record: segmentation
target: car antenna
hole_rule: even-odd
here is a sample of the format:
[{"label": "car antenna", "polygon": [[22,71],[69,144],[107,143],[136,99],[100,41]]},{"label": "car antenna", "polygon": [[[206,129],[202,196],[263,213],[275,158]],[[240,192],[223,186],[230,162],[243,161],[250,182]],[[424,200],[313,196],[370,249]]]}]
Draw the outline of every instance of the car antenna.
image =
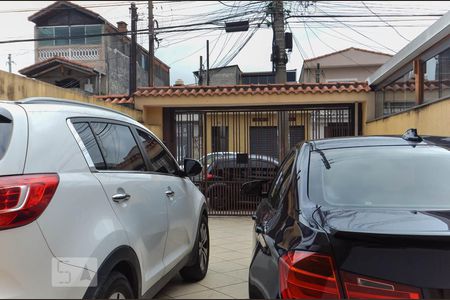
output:
[{"label": "car antenna", "polygon": [[423,141],[422,137],[420,137],[417,133],[417,129],[415,128],[409,128],[402,136],[402,138],[407,141],[416,142],[420,143],[421,142]]}]

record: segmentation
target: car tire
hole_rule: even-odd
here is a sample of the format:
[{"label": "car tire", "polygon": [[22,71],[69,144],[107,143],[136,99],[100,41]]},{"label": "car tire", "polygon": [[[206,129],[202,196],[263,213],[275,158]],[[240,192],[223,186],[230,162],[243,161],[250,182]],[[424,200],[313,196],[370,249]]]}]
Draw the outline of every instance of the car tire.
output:
[{"label": "car tire", "polygon": [[206,275],[208,270],[209,256],[209,233],[208,222],[207,217],[203,215],[201,220],[197,234],[196,242],[191,257],[194,257],[194,263],[191,265],[189,265],[180,270],[180,274],[183,279],[188,282],[194,282],[202,280]]},{"label": "car tire", "polygon": [[100,285],[95,293],[95,299],[132,299],[137,297],[133,294],[133,290],[128,280],[121,272],[113,271],[104,282]]}]

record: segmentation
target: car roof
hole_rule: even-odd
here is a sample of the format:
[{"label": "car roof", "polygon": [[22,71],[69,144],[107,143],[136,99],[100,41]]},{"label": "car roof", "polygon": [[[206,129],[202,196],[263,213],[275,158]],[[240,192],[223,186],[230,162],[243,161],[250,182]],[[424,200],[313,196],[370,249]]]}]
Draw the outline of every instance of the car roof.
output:
[{"label": "car roof", "polygon": [[310,145],[312,146],[312,150],[322,150],[340,148],[365,147],[382,146],[399,146],[415,144],[416,145],[437,145],[450,146],[450,137],[428,136],[422,136],[423,140],[420,142],[413,142],[405,139],[401,136],[367,136],[365,137],[354,137],[332,138],[313,140],[309,141]]},{"label": "car roof", "polygon": [[142,127],[140,123],[136,121],[131,117],[121,112],[108,108],[92,104],[70,100],[45,97],[34,97],[16,101],[8,101],[6,102],[19,105],[28,111],[56,111],[63,114],[66,113],[72,115],[77,114],[81,117],[91,117],[106,118],[131,123]]}]

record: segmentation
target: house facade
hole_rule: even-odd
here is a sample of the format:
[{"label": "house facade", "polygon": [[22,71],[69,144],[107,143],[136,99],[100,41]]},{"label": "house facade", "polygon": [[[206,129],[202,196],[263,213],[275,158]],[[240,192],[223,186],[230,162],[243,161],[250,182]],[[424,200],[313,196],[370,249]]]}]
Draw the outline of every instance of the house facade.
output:
[{"label": "house facade", "polygon": [[304,60],[299,82],[305,83],[332,82],[345,82],[364,81],[388,60],[393,56],[385,53],[351,47],[346,49],[309,59]]},{"label": "house facade", "polygon": [[[254,84],[275,84],[275,73],[271,71],[253,72],[244,72],[240,69],[238,65],[231,65],[218,68],[213,68],[209,70],[209,74],[210,80],[209,85],[213,86],[222,85]],[[198,85],[206,85],[206,78],[207,74],[204,69],[201,73],[198,71],[193,72],[195,78]],[[287,70],[287,82],[296,82],[296,70]]]},{"label": "house facade", "polygon": [[[118,22],[116,27],[98,14],[68,1],[58,1],[30,16],[29,20],[35,24],[35,39],[41,39],[35,42],[35,64],[18,71],[23,75],[41,80],[61,87],[78,89],[82,91],[97,95],[114,94],[128,94],[130,46],[131,40],[127,35],[127,26],[126,22]],[[147,50],[138,44],[137,51],[137,86],[147,86],[149,63]],[[170,85],[170,68],[156,57],[153,63],[155,75],[155,86]]]},{"label": "house facade", "polygon": [[417,128],[419,134],[428,135],[450,136],[450,12],[448,12],[418,36],[396,54],[368,78],[368,82],[375,94],[375,98],[370,108],[367,121],[367,134],[400,134],[407,128]]}]

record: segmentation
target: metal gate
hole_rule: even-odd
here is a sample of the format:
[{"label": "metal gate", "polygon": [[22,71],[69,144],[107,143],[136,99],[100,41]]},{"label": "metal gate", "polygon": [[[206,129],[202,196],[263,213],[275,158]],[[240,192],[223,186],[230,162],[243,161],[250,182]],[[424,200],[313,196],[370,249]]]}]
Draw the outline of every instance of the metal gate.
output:
[{"label": "metal gate", "polygon": [[251,180],[267,180],[263,188],[267,191],[276,172],[279,164],[278,125],[278,117],[289,116],[289,138],[290,148],[306,139],[316,139],[328,137],[349,136],[355,135],[355,127],[354,104],[346,105],[310,106],[303,106],[272,108],[242,108],[219,110],[210,108],[200,109],[178,109],[174,111],[176,139],[175,143],[177,160],[181,165],[185,157],[194,158],[200,160],[204,167],[202,174],[192,180],[206,196],[209,208],[209,213],[213,215],[249,215],[254,212],[260,200],[258,197],[242,195],[240,191],[242,184]]}]

